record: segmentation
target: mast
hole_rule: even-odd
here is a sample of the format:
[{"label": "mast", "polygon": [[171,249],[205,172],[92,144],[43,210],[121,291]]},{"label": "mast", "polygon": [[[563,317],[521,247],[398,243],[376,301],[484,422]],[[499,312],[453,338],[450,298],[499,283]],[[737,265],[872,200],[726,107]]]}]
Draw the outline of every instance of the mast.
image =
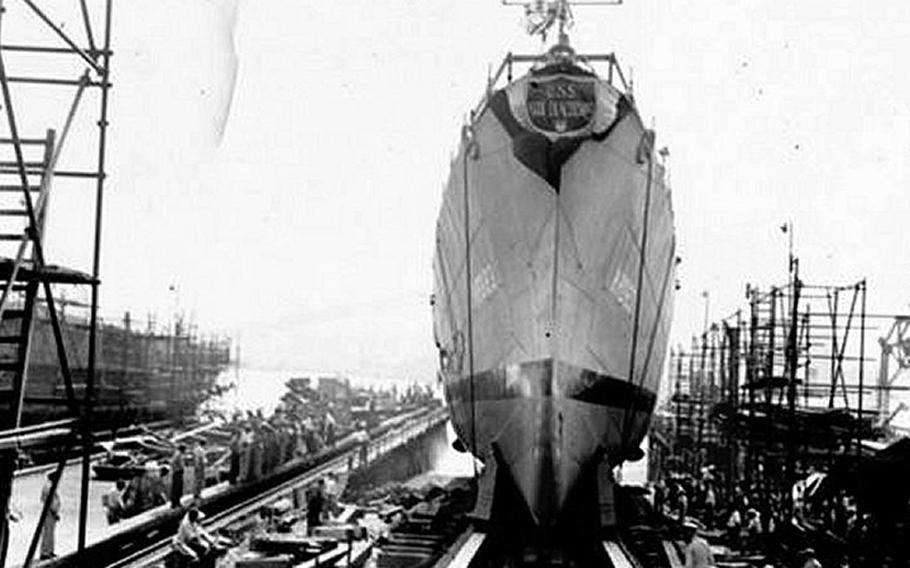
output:
[{"label": "mast", "polygon": [[575,5],[621,5],[624,0],[534,0],[530,1],[514,0],[502,0],[503,5],[515,5],[524,7],[527,31],[531,35],[541,36],[542,42],[546,43],[548,34],[555,26],[558,31],[557,47],[569,48],[568,30],[572,27],[574,20],[571,7]]}]

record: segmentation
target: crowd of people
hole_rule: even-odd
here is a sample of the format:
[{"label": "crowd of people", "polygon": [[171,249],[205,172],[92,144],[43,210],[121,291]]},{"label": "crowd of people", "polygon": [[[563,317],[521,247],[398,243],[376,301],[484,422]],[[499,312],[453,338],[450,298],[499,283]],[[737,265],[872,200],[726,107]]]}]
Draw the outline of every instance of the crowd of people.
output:
[{"label": "crowd of people", "polygon": [[[349,464],[366,461],[367,421],[353,417],[347,406],[333,401],[332,395],[318,392],[306,380],[295,382],[272,415],[266,417],[262,411],[238,413],[218,429],[230,438],[209,437],[210,445],[202,433],[174,442],[150,432],[164,448],[172,447],[171,455],[163,453],[151,459],[140,451],[132,451],[128,465],[119,473],[123,476],[101,494],[101,502],[108,524],[113,525],[143,512],[169,503],[172,509],[185,509],[187,513],[181,525],[182,540],[196,542],[184,548],[188,553],[205,542],[204,533],[193,527],[201,527],[193,516],[199,516],[197,506],[209,485],[225,481],[231,485],[252,483],[264,478],[290,461],[314,455],[333,444],[353,428],[355,442],[361,446],[359,453],[350,455]],[[56,490],[52,471],[42,491],[41,500],[51,501],[43,530],[40,552],[42,558],[54,558],[56,524],[60,517],[61,503]],[[331,478],[312,486],[307,493],[308,525],[314,528],[332,507],[335,481]],[[404,401],[420,402],[431,395],[430,390],[414,387],[405,392]],[[10,507],[7,516],[12,523],[18,521],[16,509]],[[374,398],[382,396],[371,391],[368,402],[372,413]],[[399,398],[393,389],[391,400]],[[341,425],[335,415],[342,416]]]},{"label": "crowd of people", "polygon": [[[237,415],[224,429],[231,432],[226,472],[220,465],[218,457],[210,452],[205,438],[197,436],[191,444],[177,443],[166,463],[155,460],[146,461],[129,479],[119,481],[101,497],[109,524],[113,524],[147,510],[169,502],[173,508],[180,508],[187,494],[198,500],[207,486],[218,481],[226,481],[232,484],[253,482],[266,476],[288,461],[314,454],[335,442],[337,431],[335,422],[330,413],[316,419],[309,416],[298,421],[280,410],[267,419],[260,412]],[[214,454],[224,454],[217,449]]]},{"label": "crowd of people", "polygon": [[[700,531],[720,537],[716,540],[731,550],[746,555],[760,555],[770,558],[778,556],[776,532],[786,520],[784,513],[785,508],[779,495],[763,493],[757,485],[727,484],[721,474],[710,468],[703,468],[698,476],[676,473],[659,480],[652,485],[653,504],[656,511],[678,522],[682,529],[686,545],[686,568],[707,568],[715,565],[707,543],[695,534]],[[821,568],[820,563],[813,549],[805,548],[798,553],[795,568]],[[841,562],[839,568],[847,565]]]},{"label": "crowd of people", "polygon": [[330,413],[326,413],[317,419],[310,417],[299,419],[277,410],[269,419],[265,419],[261,412],[249,413],[244,417],[239,415],[235,417],[232,427],[234,431],[230,444],[230,463],[227,480],[232,484],[256,481],[290,460],[317,453],[325,447],[335,443],[337,431],[336,422]]},{"label": "crowd of people", "polygon": [[[280,410],[267,419],[260,412],[239,415],[225,428],[232,432],[227,472],[222,476],[208,453],[206,440],[199,436],[190,445],[178,442],[166,464],[150,459],[129,478],[118,480],[102,494],[101,501],[107,521],[111,525],[142,512],[169,503],[175,510],[183,507],[189,495],[193,504],[202,498],[204,489],[212,482],[222,478],[232,484],[253,482],[266,476],[288,461],[317,453],[337,440],[337,425],[329,413],[317,418],[309,417],[297,420]],[[59,495],[54,491],[42,532],[40,557],[45,560],[55,557],[55,534],[61,506]],[[56,472],[52,471],[48,476],[40,496],[43,503],[51,496]],[[312,489],[314,511],[321,511],[324,491]],[[182,526],[186,535],[192,532],[188,527],[196,521],[188,520]],[[11,521],[16,521],[15,515],[10,514]]]}]

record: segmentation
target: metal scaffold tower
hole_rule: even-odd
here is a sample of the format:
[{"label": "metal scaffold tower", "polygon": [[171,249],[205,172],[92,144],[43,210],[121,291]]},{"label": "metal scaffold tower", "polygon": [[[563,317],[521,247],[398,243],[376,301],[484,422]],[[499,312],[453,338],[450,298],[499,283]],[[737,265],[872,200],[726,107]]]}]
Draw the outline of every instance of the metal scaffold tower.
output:
[{"label": "metal scaffold tower", "polygon": [[[874,517],[895,514],[875,496],[857,486],[857,480],[890,464],[904,463],[902,442],[897,443],[891,422],[906,406],[892,404],[892,394],[910,389],[904,380],[910,367],[910,316],[867,313],[867,285],[865,280],[843,285],[806,283],[800,275],[798,259],[791,257],[788,282],[764,289],[751,285],[746,288],[746,305],[727,318],[707,326],[687,350],[680,347],[671,352],[669,368],[669,397],[655,423],[652,439],[659,440],[659,470],[692,479],[710,478],[720,481],[718,489],[731,504],[747,499],[763,518],[783,527],[787,518],[808,516],[804,485],[811,476],[823,473],[830,478],[818,499],[832,503],[837,499],[855,499],[863,522],[883,528],[895,524]],[[842,526],[827,528],[845,543],[848,537]],[[880,359],[873,352],[872,337],[879,337]]]},{"label": "metal scaffold tower", "polygon": [[[76,447],[81,449],[81,489],[78,522],[78,552],[85,549],[90,456],[93,443],[91,424],[95,386],[95,367],[101,237],[111,53],[111,0],[73,0],[69,2],[40,2],[36,0],[0,0],[0,80],[2,115],[0,130],[0,351],[0,511],[0,568],[6,565],[10,542],[9,517],[11,493],[20,450],[35,447],[55,448],[59,455],[49,497],[54,495],[68,457]],[[23,424],[23,411],[31,402],[28,389],[29,352],[36,310],[42,310],[51,323],[59,368],[59,377],[70,418],[35,424]],[[82,203],[91,203],[91,214],[81,220],[91,238],[84,271],[65,269],[52,263],[47,246],[46,227],[52,190],[59,185],[68,193],[83,191]],[[86,371],[75,377],[61,320],[60,288],[64,286],[82,287],[91,297]],[[32,565],[44,523],[51,511],[51,497],[44,501],[23,565]],[[64,217],[76,213],[62,210],[57,213]]]},{"label": "metal scaffold tower", "polygon": [[897,414],[906,408],[906,404],[900,403],[895,407],[891,407],[891,391],[910,389],[910,339],[910,317],[906,316],[894,317],[889,330],[878,340],[881,351],[878,381],[878,407],[880,411],[880,418],[883,424],[890,427],[891,423]]}]

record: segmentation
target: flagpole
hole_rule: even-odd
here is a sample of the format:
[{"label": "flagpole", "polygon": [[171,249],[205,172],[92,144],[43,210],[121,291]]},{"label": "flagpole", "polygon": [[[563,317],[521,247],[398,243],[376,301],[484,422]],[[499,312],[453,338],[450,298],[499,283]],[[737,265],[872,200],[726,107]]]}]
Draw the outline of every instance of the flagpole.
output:
[{"label": "flagpole", "polygon": [[709,319],[710,299],[710,293],[706,290],[702,292],[702,296],[705,300],[704,317],[704,322],[703,333],[707,334],[708,328]]}]

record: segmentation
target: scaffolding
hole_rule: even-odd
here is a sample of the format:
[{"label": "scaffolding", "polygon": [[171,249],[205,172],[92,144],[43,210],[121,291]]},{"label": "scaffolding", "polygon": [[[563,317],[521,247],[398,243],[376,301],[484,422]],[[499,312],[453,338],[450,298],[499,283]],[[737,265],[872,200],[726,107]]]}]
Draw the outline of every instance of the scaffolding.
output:
[{"label": "scaffolding", "polygon": [[878,380],[878,399],[877,403],[880,410],[880,418],[884,426],[890,428],[892,422],[898,413],[907,408],[905,404],[899,404],[893,409],[891,403],[891,391],[910,390],[910,333],[910,316],[899,317],[894,318],[889,329],[879,340],[881,352]]},{"label": "scaffolding", "polygon": [[[60,456],[23,565],[31,566],[69,451],[81,445],[81,479],[77,555],[85,550],[90,455],[93,444],[91,424],[95,391],[95,366],[101,238],[110,80],[112,0],[82,0],[65,3],[40,2],[36,0],[0,0],[0,83],[3,117],[0,138],[0,369],[0,507],[0,568],[5,567],[9,548],[8,516],[13,478],[20,450],[29,447],[59,447]],[[28,362],[36,304],[40,299],[52,326],[60,379],[65,389],[69,418],[26,426],[20,420],[27,404]],[[59,183],[69,192],[92,191],[91,197],[83,196],[83,202],[92,206],[84,221],[91,240],[87,271],[64,269],[51,264],[46,251],[46,223],[52,189]],[[82,397],[76,394],[57,296],[60,286],[76,286],[90,293],[88,355]],[[68,143],[75,136],[79,144]]]},{"label": "scaffolding", "polygon": [[[867,313],[867,281],[844,284],[810,284],[801,279],[798,259],[791,257],[787,282],[763,289],[752,285],[746,286],[746,304],[730,316],[708,326],[687,348],[672,349],[669,362],[669,396],[654,426],[661,463],[654,463],[662,470],[699,478],[712,469],[723,483],[718,489],[732,500],[737,493],[757,496],[753,503],[766,523],[772,518],[778,523],[795,513],[794,485],[816,471],[855,470],[892,440],[889,423],[905,406],[891,407],[891,393],[909,388],[904,380],[910,367],[910,317]],[[870,334],[880,335],[881,359],[871,354]]]}]

